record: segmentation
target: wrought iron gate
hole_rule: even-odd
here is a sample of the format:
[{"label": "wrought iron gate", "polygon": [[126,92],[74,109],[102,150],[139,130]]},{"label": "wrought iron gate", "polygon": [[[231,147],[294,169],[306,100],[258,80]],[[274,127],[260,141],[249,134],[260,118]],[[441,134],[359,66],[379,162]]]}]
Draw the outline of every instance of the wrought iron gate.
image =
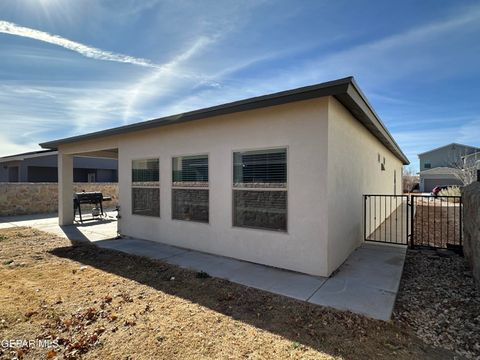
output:
[{"label": "wrought iron gate", "polygon": [[407,245],[411,247],[422,246],[437,248],[443,248],[462,249],[462,228],[463,222],[462,205],[462,198],[458,196],[403,195],[385,195],[369,194],[364,196],[364,240],[369,241]]}]

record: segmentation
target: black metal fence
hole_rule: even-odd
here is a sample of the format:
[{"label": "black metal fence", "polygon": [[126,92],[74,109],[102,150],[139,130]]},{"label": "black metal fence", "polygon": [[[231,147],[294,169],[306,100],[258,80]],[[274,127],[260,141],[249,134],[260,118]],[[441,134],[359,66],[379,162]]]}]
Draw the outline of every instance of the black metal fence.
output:
[{"label": "black metal fence", "polygon": [[438,248],[456,248],[462,246],[462,225],[463,221],[462,210],[462,200],[461,196],[439,196],[411,195],[410,200],[412,206],[411,221],[412,225],[410,246],[424,246]]},{"label": "black metal fence", "polygon": [[399,244],[408,244],[409,224],[410,220],[408,203],[409,205],[408,195],[364,195],[364,236],[365,240],[372,241]]},{"label": "black metal fence", "polygon": [[462,247],[462,228],[463,220],[461,196],[400,195],[384,195],[370,194],[364,196],[364,240],[369,241],[407,245],[411,247],[422,246],[437,248],[448,248],[457,249]]}]

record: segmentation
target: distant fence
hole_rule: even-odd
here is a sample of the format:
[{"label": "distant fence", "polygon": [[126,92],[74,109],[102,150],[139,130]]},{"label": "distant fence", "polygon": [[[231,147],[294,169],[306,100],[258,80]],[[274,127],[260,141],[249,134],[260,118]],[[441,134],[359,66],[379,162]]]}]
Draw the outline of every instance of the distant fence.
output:
[{"label": "distant fence", "polygon": [[[0,216],[35,214],[48,213],[54,213],[58,211],[58,183],[0,183]],[[115,207],[118,203],[118,183],[74,183],[74,192],[89,191],[99,191],[105,196],[110,196],[113,200],[105,203],[106,208]],[[73,193],[72,195],[72,208],[73,206]]]}]

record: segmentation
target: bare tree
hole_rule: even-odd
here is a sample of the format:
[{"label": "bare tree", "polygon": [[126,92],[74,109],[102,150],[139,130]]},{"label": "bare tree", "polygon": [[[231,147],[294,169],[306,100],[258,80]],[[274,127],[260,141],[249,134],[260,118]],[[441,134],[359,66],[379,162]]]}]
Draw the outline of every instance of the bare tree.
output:
[{"label": "bare tree", "polygon": [[459,179],[462,183],[464,187],[465,186],[470,184],[477,180],[477,172],[480,168],[480,152],[471,154],[461,157],[461,161],[453,162],[450,165],[450,167],[456,170],[453,173],[455,177]]},{"label": "bare tree", "polygon": [[419,178],[416,173],[413,167],[409,166],[410,167],[404,167],[403,171],[402,180],[403,191],[408,193],[413,191],[417,184],[419,184]]}]

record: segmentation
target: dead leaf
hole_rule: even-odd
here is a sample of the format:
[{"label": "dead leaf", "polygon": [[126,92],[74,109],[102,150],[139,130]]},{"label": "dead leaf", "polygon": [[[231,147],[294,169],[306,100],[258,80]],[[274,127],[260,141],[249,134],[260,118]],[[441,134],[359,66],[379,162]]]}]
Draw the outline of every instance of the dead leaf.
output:
[{"label": "dead leaf", "polygon": [[25,317],[29,318],[38,313],[37,311],[30,311],[26,313],[25,312]]}]

